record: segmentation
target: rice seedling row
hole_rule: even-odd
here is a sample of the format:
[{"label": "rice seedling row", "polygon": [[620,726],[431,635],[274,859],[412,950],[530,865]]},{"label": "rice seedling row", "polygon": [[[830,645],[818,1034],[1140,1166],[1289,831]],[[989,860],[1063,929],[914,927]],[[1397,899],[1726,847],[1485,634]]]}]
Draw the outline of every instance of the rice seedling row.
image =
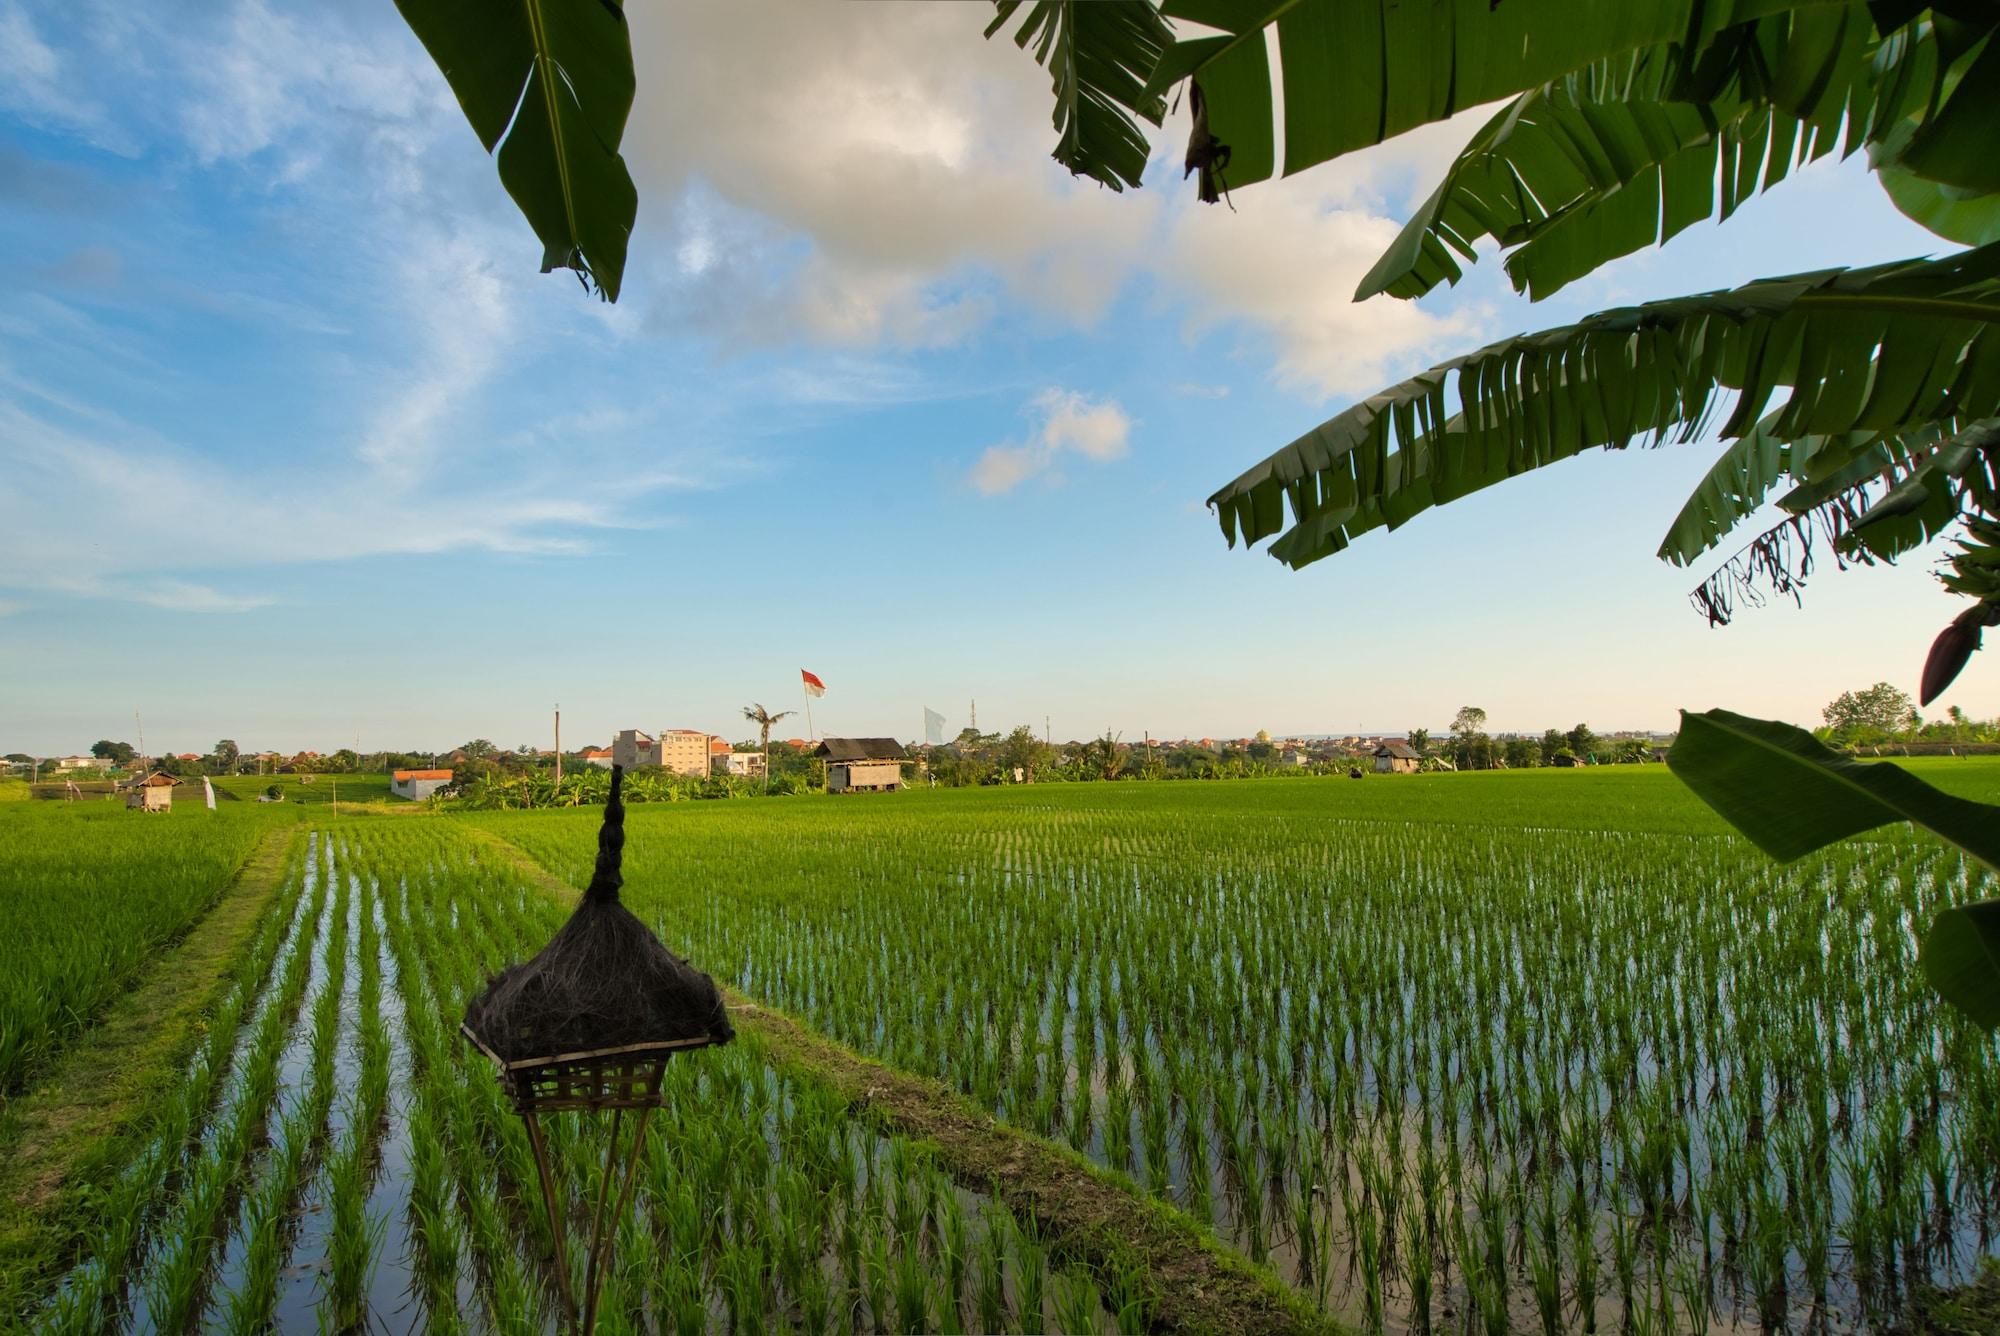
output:
[{"label": "rice seedling row", "polygon": [[[119,1182],[126,1210],[105,1220],[29,1325],[46,1331],[246,1331],[316,1325],[332,1330],[552,1331],[560,1289],[526,1135],[488,1065],[455,1034],[466,997],[501,963],[537,950],[566,911],[443,822],[360,820],[321,825],[244,968],[239,1000],[218,1015],[207,1050],[176,1089],[161,1140]],[[810,1329],[1110,1330],[1144,1321],[1144,1277],[1090,1273],[1059,1258],[1029,1224],[952,1182],[913,1143],[869,1132],[829,1090],[798,1074],[776,1071],[747,1043],[674,1064],[608,1286],[604,1330]],[[555,1120],[551,1147],[560,1177],[587,1204],[603,1170],[601,1123],[574,1114]]]},{"label": "rice seedling row", "polygon": [[[626,900],[738,987],[889,1063],[945,1080],[1012,1122],[1066,1141],[1204,1220],[1335,1312],[1369,1329],[1694,1331],[1779,1325],[1855,1330],[1895,1320],[1914,1287],[1963,1280],[1993,1248],[2000,1169],[2000,1071],[1993,1042],[1935,1002],[1915,965],[1916,934],[1940,906],[1991,893],[1956,854],[1907,835],[1854,844],[1786,869],[1724,835],[1519,828],[1348,817],[1335,785],[1237,785],[1174,802],[1078,787],[982,801],[735,807],[633,811]],[[580,882],[593,828],[563,815],[491,814],[474,818]],[[1488,791],[1475,782],[1451,789],[1464,814]]]}]

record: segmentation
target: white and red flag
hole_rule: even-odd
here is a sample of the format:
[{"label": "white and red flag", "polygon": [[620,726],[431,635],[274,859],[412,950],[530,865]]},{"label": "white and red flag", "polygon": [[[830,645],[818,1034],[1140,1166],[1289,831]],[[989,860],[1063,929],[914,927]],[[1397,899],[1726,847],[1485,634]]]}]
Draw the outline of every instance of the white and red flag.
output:
[{"label": "white and red flag", "polygon": [[825,683],[815,674],[801,668],[801,675],[804,689],[807,694],[814,697],[823,697],[826,691]]}]

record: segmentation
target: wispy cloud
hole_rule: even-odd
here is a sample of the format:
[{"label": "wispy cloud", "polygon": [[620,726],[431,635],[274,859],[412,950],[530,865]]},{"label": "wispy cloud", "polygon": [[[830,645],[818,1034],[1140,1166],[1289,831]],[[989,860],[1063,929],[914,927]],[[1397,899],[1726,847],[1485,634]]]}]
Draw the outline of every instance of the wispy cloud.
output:
[{"label": "wispy cloud", "polygon": [[[659,495],[694,485],[696,476],[644,461],[609,473],[538,469],[496,481],[395,489],[333,452],[323,464],[243,475],[132,424],[63,425],[0,394],[0,588],[129,601],[171,610],[210,613],[250,611],[274,602],[266,592],[222,587],[199,573],[242,570],[244,552],[257,552],[264,567],[341,562],[370,557],[476,551],[518,556],[567,557],[591,552],[598,534],[661,524],[646,504]],[[152,531],[162,513],[186,518],[166,548],[126,538]],[[157,570],[163,551],[172,568]]]},{"label": "wispy cloud", "polygon": [[41,36],[27,9],[11,1],[0,6],[0,68],[8,72],[0,84],[0,108],[42,128],[78,134],[100,148],[129,153],[130,146],[123,136],[114,132],[102,107],[86,93],[62,54]]},{"label": "wispy cloud", "polygon": [[61,577],[51,583],[50,589],[67,595],[137,603],[171,611],[199,613],[241,613],[272,605],[277,600],[265,595],[227,593],[205,584],[169,578],[111,580],[94,577]]},{"label": "wispy cloud", "polygon": [[1128,452],[1131,420],[1116,401],[1096,401],[1074,391],[1048,389],[1037,396],[1029,407],[1035,426],[1026,441],[988,446],[973,466],[970,480],[980,493],[990,496],[1008,492],[1030,479],[1047,473],[1066,452],[1100,463],[1120,458]]}]

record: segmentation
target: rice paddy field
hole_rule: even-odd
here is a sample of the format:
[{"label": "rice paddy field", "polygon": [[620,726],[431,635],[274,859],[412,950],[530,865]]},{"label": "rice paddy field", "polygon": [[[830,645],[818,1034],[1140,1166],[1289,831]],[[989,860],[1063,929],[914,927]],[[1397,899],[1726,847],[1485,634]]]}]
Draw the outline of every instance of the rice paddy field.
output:
[{"label": "rice paddy field", "polygon": [[0,973],[0,1098],[14,1094],[39,1064],[61,1050],[155,953],[178,938],[211,904],[272,823],[245,815],[224,821],[170,823],[126,812],[121,803],[11,803],[0,823]]},{"label": "rice paddy field", "polygon": [[[1915,968],[1915,935],[1939,906],[1994,893],[1985,871],[1901,828],[1780,868],[1731,835],[1661,769],[1064,787],[639,806],[628,815],[625,900],[672,946],[737,991],[888,1067],[934,1079],[1035,1146],[1067,1147],[1285,1293],[1292,1326],[1403,1332],[1851,1332],[1902,1328],[1929,1287],[1965,1284],[1993,1253],[2000,1189],[2000,1049],[1929,995]],[[172,930],[137,923],[160,876],[218,885],[259,839],[290,842],[270,894],[185,1061],[87,1189],[61,1196],[39,1252],[0,1257],[0,1295],[23,1330],[554,1330],[559,1284],[525,1135],[485,1063],[454,1034],[464,1000],[499,965],[534,952],[568,912],[547,876],[581,886],[595,845],[591,811],[260,817],[180,847],[181,821],[82,819],[15,803],[0,814],[0,919],[91,899],[70,940],[170,942]],[[1136,1330],[1153,1325],[1171,1277],[1072,1251],[1000,1181],[965,1181],[930,1142],[887,1131],[835,1083],[773,1052],[747,1022],[738,1044],[676,1060],[608,1286],[604,1330]],[[567,1114],[552,1140],[564,1176],[586,1194],[602,1174],[596,1125]],[[2000,765],[1961,760],[1915,768],[1969,797],[2000,798]],[[26,1031],[37,1002],[30,988],[4,993],[8,1025]],[[29,1061],[59,1067],[60,1039]],[[52,870],[67,839],[74,876]]]}]

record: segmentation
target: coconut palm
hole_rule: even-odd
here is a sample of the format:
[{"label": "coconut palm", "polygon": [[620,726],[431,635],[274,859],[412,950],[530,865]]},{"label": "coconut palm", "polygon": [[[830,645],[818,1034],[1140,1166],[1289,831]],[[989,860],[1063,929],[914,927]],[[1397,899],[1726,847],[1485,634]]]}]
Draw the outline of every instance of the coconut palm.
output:
[{"label": "coconut palm", "polygon": [[758,724],[760,731],[760,743],[765,763],[764,786],[768,793],[770,783],[769,750],[769,738],[772,725],[797,712],[783,711],[774,714],[767,711],[761,704],[754,703],[742,710],[743,717]]}]

